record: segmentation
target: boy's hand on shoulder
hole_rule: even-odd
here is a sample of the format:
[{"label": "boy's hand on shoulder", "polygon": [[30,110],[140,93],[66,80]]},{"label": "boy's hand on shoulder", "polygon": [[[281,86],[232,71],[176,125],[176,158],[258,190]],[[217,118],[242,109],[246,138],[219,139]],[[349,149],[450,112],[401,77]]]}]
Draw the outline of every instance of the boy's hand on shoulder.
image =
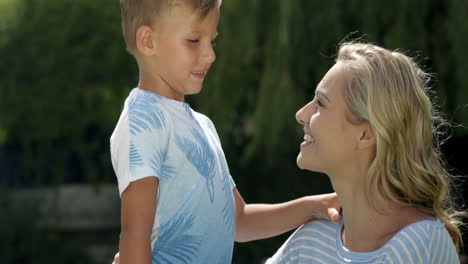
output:
[{"label": "boy's hand on shoulder", "polygon": [[315,219],[316,218],[329,220],[333,222],[337,222],[340,217],[339,211],[341,207],[340,202],[336,193],[328,193],[330,194],[325,194],[309,196],[312,205],[312,209],[314,212]]}]

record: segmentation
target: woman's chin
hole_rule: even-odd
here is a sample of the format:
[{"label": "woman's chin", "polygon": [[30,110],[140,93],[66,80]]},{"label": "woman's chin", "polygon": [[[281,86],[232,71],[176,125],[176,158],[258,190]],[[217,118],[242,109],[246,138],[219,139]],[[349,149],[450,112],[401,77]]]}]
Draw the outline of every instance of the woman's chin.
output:
[{"label": "woman's chin", "polygon": [[316,164],[313,164],[316,162],[311,162],[311,160],[307,161],[302,155],[300,152],[299,154],[296,161],[297,165],[301,170],[305,170],[317,172],[324,173],[321,167]]},{"label": "woman's chin", "polygon": [[304,169],[302,165],[302,157],[301,153],[299,153],[296,159],[296,163],[297,165],[300,169]]},{"label": "woman's chin", "polygon": [[300,152],[299,154],[296,161],[298,167],[303,170],[310,170],[307,165],[306,160],[305,162],[304,158]]}]

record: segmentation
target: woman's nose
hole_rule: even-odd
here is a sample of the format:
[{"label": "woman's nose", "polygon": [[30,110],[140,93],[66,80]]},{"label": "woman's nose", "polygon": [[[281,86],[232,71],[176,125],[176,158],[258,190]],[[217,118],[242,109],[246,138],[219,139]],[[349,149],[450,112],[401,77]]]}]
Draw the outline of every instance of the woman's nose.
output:
[{"label": "woman's nose", "polygon": [[306,123],[304,116],[305,116],[305,106],[303,107],[297,111],[295,116],[298,123],[299,123],[303,125]]},{"label": "woman's nose", "polygon": [[297,111],[296,116],[296,118],[297,122],[303,125],[308,124],[311,117],[317,110],[316,109],[315,103],[316,102],[312,101],[310,102]]}]

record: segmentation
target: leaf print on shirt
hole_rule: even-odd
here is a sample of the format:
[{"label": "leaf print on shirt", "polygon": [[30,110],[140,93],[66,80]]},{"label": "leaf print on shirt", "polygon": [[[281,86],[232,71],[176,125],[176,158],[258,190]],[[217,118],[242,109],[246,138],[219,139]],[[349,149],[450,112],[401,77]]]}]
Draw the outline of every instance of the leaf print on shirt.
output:
[{"label": "leaf print on shirt", "polygon": [[129,104],[129,121],[130,131],[133,136],[139,133],[152,131],[154,129],[159,129],[165,126],[165,119],[163,113],[159,110],[157,105],[158,101],[152,96],[144,94],[140,94],[135,97]]},{"label": "leaf print on shirt", "polygon": [[[146,94],[137,94],[129,103],[129,125],[130,133],[135,137],[131,137],[129,159],[130,157],[130,168],[138,167],[144,165],[150,166],[157,175],[161,180],[166,179],[175,171],[173,167],[166,164],[167,158],[166,151],[155,147],[152,156],[140,153],[141,149],[141,143],[135,143],[134,139],[142,133],[146,133],[142,136],[145,141],[154,138],[158,138],[159,134],[162,133],[165,126],[165,118],[158,106],[159,100],[154,96]],[[153,146],[152,142],[148,142],[148,146]]]},{"label": "leaf print on shirt", "polygon": [[168,263],[193,263],[199,252],[199,249],[203,238],[192,235],[188,235],[188,231],[193,227],[195,217],[193,214],[189,215],[179,213],[172,218],[169,222],[162,226],[159,231],[158,238],[155,244],[152,254],[152,259],[153,263],[159,263],[163,264]]},{"label": "leaf print on shirt", "polygon": [[158,177],[161,182],[164,182],[171,178],[175,173],[175,167],[169,164],[168,163],[168,158],[167,151],[161,150],[157,151],[155,151],[151,158],[150,163],[150,165],[154,172],[158,173]]},{"label": "leaf print on shirt", "polygon": [[186,138],[176,135],[176,144],[181,150],[184,154],[187,159],[197,170],[201,176],[205,178],[207,188],[210,200],[212,203],[214,200],[214,177],[216,173],[215,169],[214,153],[206,139],[197,129],[193,128],[189,131],[194,139],[195,137],[196,142]]},{"label": "leaf print on shirt", "polygon": [[130,144],[130,164],[131,168],[133,166],[143,165],[143,162],[142,158],[134,144],[132,144],[134,143]]},{"label": "leaf print on shirt", "polygon": [[218,161],[222,169],[223,184],[222,187],[223,193],[226,200],[222,210],[224,222],[227,227],[229,232],[234,233],[235,231],[235,205],[231,186],[230,179],[230,174],[228,170],[225,158],[220,150],[218,153]]},{"label": "leaf print on shirt", "polygon": [[187,104],[185,104],[184,107],[185,110],[188,115],[189,117],[190,115],[190,119],[193,120],[194,120],[194,117],[191,110],[190,106]]}]

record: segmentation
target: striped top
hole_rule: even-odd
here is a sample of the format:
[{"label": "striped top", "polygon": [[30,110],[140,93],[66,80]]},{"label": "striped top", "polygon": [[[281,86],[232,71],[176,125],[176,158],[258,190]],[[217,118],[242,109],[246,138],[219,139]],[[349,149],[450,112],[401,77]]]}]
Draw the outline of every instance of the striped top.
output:
[{"label": "striped top", "polygon": [[354,252],[346,249],[342,243],[341,236],[341,232],[343,225],[342,219],[338,223],[334,223],[324,220],[314,220],[298,228],[276,253],[274,256],[267,260],[266,264],[287,263],[317,263],[324,264],[347,263],[371,263],[392,264],[403,263],[408,264],[412,263],[423,264],[451,264],[460,263],[455,247],[449,234],[440,220],[433,221],[425,220],[408,225],[394,236],[391,240],[378,250],[371,252]]}]

